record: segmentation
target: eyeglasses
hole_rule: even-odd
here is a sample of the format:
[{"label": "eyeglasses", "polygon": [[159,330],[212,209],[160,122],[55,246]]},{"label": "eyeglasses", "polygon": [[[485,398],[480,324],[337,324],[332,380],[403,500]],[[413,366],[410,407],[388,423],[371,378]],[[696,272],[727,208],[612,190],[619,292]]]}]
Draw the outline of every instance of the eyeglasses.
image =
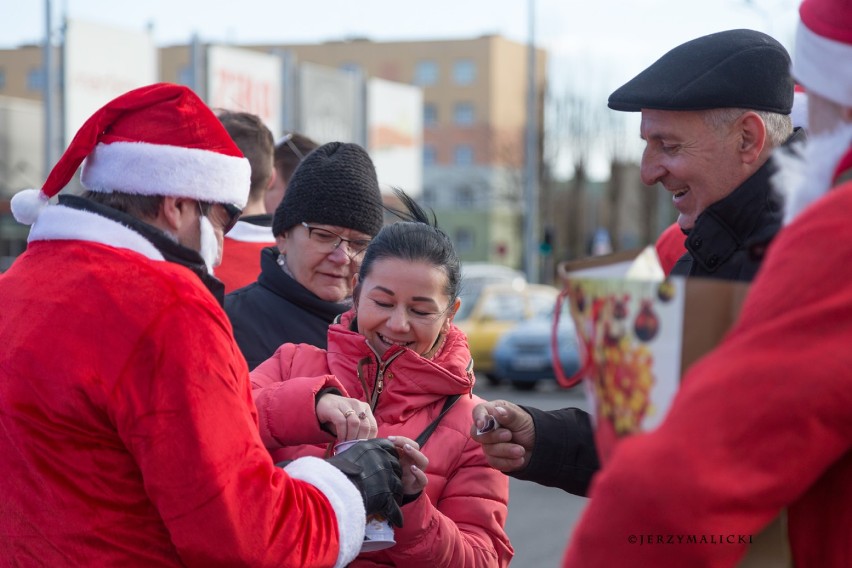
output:
[{"label": "eyeglasses", "polygon": [[199,205],[202,215],[209,216],[209,214],[214,205],[219,205],[225,212],[227,216],[227,220],[223,224],[223,233],[226,234],[233,228],[239,219],[242,212],[242,210],[233,204],[227,203],[221,203],[199,202]]},{"label": "eyeglasses", "polygon": [[312,226],[303,221],[301,225],[307,229],[310,240],[316,244],[325,254],[329,254],[340,247],[341,244],[345,242],[348,250],[347,255],[350,259],[354,260],[363,254],[371,241],[368,239],[347,239],[333,232],[326,229]]},{"label": "eyeglasses", "polygon": [[291,150],[297,157],[301,161],[304,157],[302,153],[294,143],[292,140],[293,136],[293,133],[288,133],[282,137],[275,143],[276,147],[282,144],[286,143]]}]

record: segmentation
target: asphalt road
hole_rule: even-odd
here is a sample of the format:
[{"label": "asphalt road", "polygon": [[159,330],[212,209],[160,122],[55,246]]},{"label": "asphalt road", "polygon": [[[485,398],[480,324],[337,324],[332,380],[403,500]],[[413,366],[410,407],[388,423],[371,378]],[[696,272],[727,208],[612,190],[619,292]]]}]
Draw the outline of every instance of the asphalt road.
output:
[{"label": "asphalt road", "polygon": [[[506,528],[516,553],[511,564],[512,568],[542,568],[559,566],[571,531],[586,504],[586,499],[568,494],[558,489],[540,486],[534,483],[510,479],[510,492],[509,514]],[[499,398],[547,410],[568,407],[588,408],[586,398],[580,387],[568,391],[559,389],[553,384],[539,384],[535,391],[525,392],[517,391],[508,386],[489,386],[485,380],[476,380],[475,393],[488,400]]]}]

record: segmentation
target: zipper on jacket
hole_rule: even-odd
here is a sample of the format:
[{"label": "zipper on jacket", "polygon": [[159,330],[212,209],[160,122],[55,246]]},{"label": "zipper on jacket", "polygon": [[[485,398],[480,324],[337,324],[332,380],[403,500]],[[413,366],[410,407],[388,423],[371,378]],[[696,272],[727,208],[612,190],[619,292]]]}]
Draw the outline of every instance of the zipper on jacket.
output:
[{"label": "zipper on jacket", "polygon": [[473,395],[472,391],[473,379],[474,374],[473,369],[474,363],[472,357],[468,363],[465,370],[466,375],[468,383],[468,394],[471,399]]},{"label": "zipper on jacket", "polygon": [[[375,385],[370,397],[370,407],[374,413],[378,402],[378,398],[384,388],[384,372],[393,360],[403,353],[405,350],[400,350],[391,356],[388,360],[383,362],[377,357],[378,363],[378,367],[375,379]],[[366,395],[368,389],[362,371],[364,365],[372,362],[371,357],[365,357],[358,362],[357,375],[362,385],[363,389]]]}]

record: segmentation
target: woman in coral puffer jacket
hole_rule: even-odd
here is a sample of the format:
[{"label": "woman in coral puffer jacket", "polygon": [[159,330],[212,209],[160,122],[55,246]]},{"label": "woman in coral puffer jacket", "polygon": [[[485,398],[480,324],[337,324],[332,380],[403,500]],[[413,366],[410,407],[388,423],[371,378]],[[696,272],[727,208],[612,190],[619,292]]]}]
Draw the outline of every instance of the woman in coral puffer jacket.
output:
[{"label": "woman in coral puffer jacket", "polygon": [[[390,566],[441,568],[507,567],[514,553],[504,529],[508,502],[508,482],[505,476],[488,465],[479,445],[469,437],[471,410],[481,400],[472,394],[474,375],[466,336],[451,323],[459,304],[460,268],[452,243],[413,200],[397,192],[408,209],[407,220],[384,227],[366,250],[354,292],[354,307],[329,328],[327,351],[305,344],[285,344],[251,373],[263,441],[276,460],[312,455],[327,455],[335,440],[377,436],[393,439],[404,461],[403,482],[407,492],[402,507],[404,526],[395,528],[395,546],[379,551],[361,553],[351,567]],[[301,381],[305,398],[293,398],[293,389],[279,389],[287,381]],[[420,450],[415,440],[437,420],[437,425]],[[342,385],[341,397],[324,389],[332,381],[330,375]],[[325,421],[304,419],[308,413]]]}]

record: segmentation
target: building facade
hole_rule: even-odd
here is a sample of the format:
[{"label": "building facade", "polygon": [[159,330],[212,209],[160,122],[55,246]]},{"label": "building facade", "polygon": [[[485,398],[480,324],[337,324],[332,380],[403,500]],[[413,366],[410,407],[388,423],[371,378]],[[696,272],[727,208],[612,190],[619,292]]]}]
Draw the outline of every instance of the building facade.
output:
[{"label": "building facade", "polygon": [[[440,225],[453,238],[462,260],[495,262],[516,267],[522,266],[523,240],[523,202],[528,54],[527,46],[496,35],[490,35],[472,39],[386,42],[356,39],[315,44],[287,44],[243,46],[266,52],[289,53],[291,62],[316,64],[420,87],[423,91],[423,188],[404,188],[421,197],[420,202],[436,211]],[[162,80],[185,83],[191,75],[191,50],[187,45],[160,49],[160,67]],[[546,87],[547,54],[539,48],[536,52],[536,76],[537,126],[540,148],[543,129],[543,104]]]},{"label": "building facade", "polygon": [[[311,63],[420,87],[423,92],[423,187],[406,189],[437,214],[439,225],[453,238],[462,261],[488,261],[521,268],[523,249],[523,200],[528,71],[528,47],[494,34],[470,39],[391,42],[377,42],[361,39],[301,45],[288,44],[241,46],[269,53],[285,54],[289,65]],[[43,87],[42,52],[40,46],[28,46],[13,50],[0,50],[0,95],[40,101]],[[159,47],[159,80],[194,86],[192,46]],[[539,150],[542,144],[547,54],[537,48],[535,77]]]}]

